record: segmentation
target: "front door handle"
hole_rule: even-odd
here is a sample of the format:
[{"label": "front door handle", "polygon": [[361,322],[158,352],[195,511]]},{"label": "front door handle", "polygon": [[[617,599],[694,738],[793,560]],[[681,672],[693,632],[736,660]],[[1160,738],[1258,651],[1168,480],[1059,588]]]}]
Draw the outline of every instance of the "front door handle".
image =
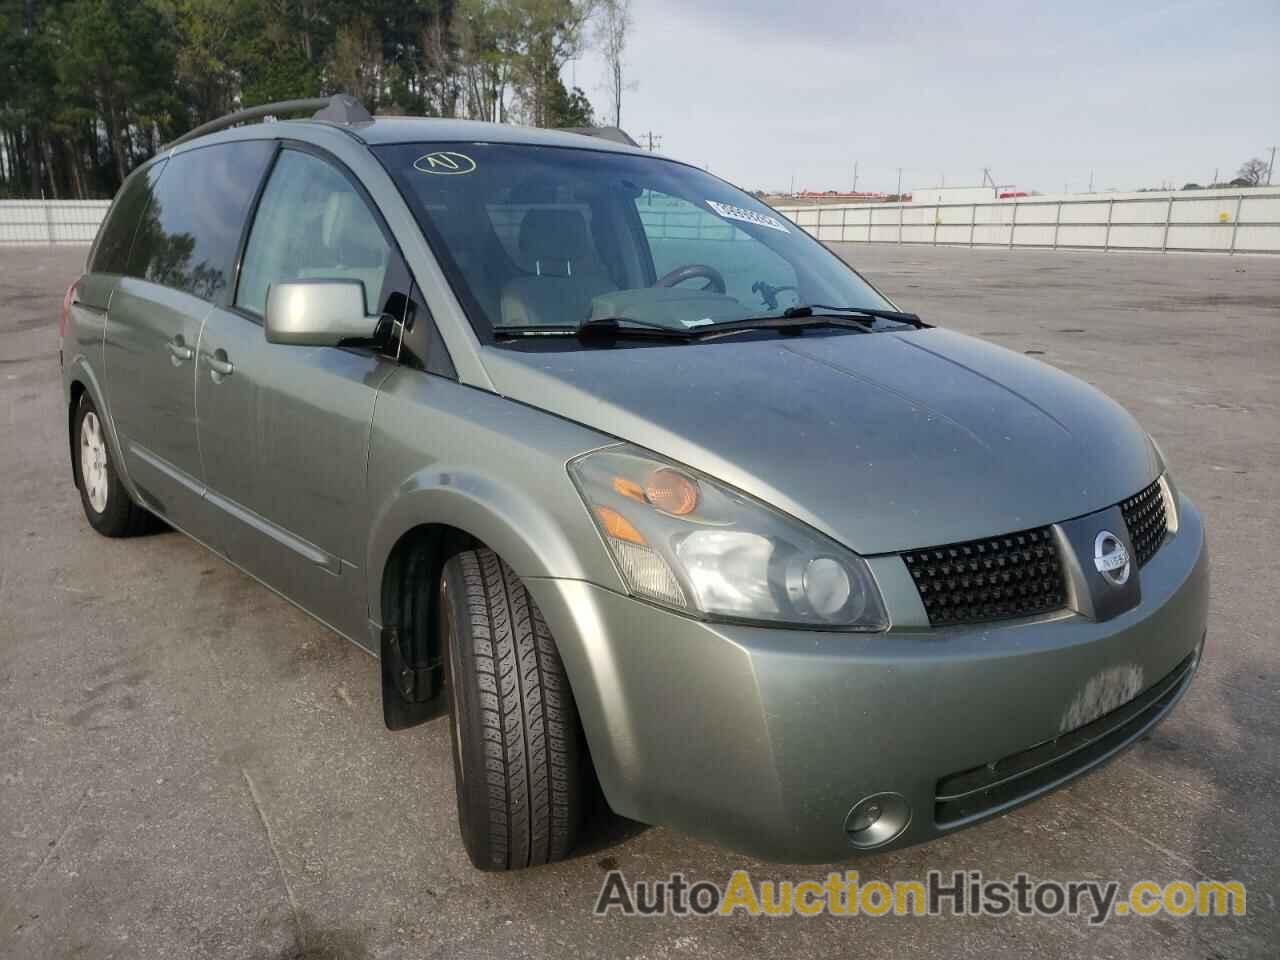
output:
[{"label": "front door handle", "polygon": [[166,345],[171,355],[171,361],[174,366],[179,366],[184,362],[191,359],[193,355],[193,351],[191,347],[186,346],[182,335],[177,335],[173,340],[168,341]]},{"label": "front door handle", "polygon": [[234,373],[234,366],[229,360],[225,351],[220,348],[211,354],[207,355],[206,359],[211,371],[211,379],[216,383],[220,383],[227,377]]}]

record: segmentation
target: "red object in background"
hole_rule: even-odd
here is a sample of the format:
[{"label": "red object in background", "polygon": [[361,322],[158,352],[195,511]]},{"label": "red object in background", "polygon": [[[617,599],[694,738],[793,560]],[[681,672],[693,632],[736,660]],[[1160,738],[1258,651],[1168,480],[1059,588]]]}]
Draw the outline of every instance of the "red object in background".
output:
[{"label": "red object in background", "polygon": [[852,200],[881,200],[885,198],[886,194],[874,192],[842,192],[833,190],[823,191],[803,190],[790,195],[798,199]]},{"label": "red object in background", "polygon": [[1008,192],[1003,192],[998,194],[998,199],[1017,198],[1031,196],[1027,191],[1010,191]]}]

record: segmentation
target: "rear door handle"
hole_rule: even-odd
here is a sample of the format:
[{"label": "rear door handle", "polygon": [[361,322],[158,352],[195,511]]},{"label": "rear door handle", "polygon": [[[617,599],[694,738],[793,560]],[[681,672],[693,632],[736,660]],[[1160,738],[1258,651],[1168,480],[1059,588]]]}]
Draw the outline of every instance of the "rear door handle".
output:
[{"label": "rear door handle", "polygon": [[234,366],[229,360],[225,351],[220,348],[205,357],[211,372],[211,379],[216,383],[221,383],[223,379],[234,373]]},{"label": "rear door handle", "polygon": [[193,351],[191,347],[186,346],[182,336],[178,335],[172,340],[167,342],[167,347],[171,355],[171,362],[178,367],[181,363],[191,359],[193,355]]}]

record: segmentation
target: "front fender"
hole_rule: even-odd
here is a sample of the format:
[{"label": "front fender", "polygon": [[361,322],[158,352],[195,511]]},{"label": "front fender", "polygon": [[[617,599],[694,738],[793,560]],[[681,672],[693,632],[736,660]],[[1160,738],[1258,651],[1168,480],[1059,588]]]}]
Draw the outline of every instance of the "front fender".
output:
[{"label": "front fender", "polygon": [[567,471],[567,462],[579,454],[614,441],[582,426],[501,397],[422,372],[401,369],[379,391],[371,437],[369,458],[370,530],[366,558],[370,620],[376,628],[383,624],[381,584],[392,550],[404,534],[423,525],[441,524],[466,532],[499,554],[521,578],[554,578],[590,581],[615,591],[625,588]]},{"label": "front fender", "polygon": [[469,470],[432,468],[417,472],[405,480],[375,516],[368,551],[370,618],[376,623],[382,624],[380,584],[393,547],[406,532],[424,524],[443,524],[460,529],[479,540],[502,557],[522,579],[551,577],[595,582],[615,590],[624,589],[584,510],[581,520],[590,537],[574,536],[563,518],[554,517],[549,508],[510,483]]}]

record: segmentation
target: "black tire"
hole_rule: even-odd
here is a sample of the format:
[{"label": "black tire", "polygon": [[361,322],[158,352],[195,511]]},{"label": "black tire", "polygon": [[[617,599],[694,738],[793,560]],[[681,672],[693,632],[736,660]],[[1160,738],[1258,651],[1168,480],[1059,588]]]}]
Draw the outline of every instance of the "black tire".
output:
[{"label": "black tire", "polygon": [[580,722],[560,656],[544,619],[515,573],[488,548],[455,554],[445,565],[440,582],[440,626],[447,643],[446,667],[450,696],[450,722],[460,827],[466,851],[476,868],[491,871],[511,870],[562,860],[573,846],[585,806],[581,765],[583,752]]},{"label": "black tire", "polygon": [[[133,501],[121,481],[111,456],[109,446],[105,441],[105,428],[93,402],[85,392],[80,398],[72,421],[72,456],[74,476],[85,514],[91,526],[102,535],[109,537],[125,537],[138,535],[150,529],[152,521],[149,513]],[[101,509],[94,505],[83,474],[82,443],[86,420],[91,414],[102,442],[103,474],[99,481],[105,494],[105,501],[98,499]]]}]

